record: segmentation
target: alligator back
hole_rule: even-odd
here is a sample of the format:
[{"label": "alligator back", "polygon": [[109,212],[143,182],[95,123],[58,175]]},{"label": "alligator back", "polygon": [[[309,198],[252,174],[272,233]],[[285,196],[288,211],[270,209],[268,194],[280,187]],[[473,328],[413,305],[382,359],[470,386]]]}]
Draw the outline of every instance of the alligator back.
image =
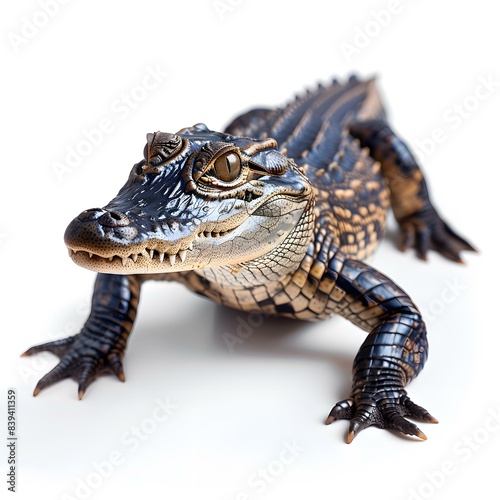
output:
[{"label": "alligator back", "polygon": [[274,109],[254,109],[238,117],[226,128],[226,132],[234,135],[261,138],[272,137],[277,140],[280,148],[300,166],[304,169],[316,192],[316,216],[319,225],[329,227],[334,235],[335,245],[348,255],[361,259],[371,254],[385,230],[386,214],[389,203],[389,191],[380,170],[380,165],[369,156],[369,151],[360,147],[359,142],[348,133],[351,122],[385,118],[385,113],[373,79],[364,82],[352,77],[342,85],[335,80],[328,86],[319,85],[314,91],[308,91],[283,107]]}]

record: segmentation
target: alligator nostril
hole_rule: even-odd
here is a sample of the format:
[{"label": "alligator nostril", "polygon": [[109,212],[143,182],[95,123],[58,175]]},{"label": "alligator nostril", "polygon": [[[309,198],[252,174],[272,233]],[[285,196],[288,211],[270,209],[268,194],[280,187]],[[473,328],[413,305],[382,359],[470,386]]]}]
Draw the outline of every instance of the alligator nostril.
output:
[{"label": "alligator nostril", "polygon": [[83,221],[89,221],[94,220],[101,216],[105,211],[101,208],[93,208],[84,211],[78,216],[78,220]]},{"label": "alligator nostril", "polygon": [[106,212],[99,218],[99,222],[102,226],[115,227],[121,227],[130,225],[130,220],[123,214],[119,212]]}]

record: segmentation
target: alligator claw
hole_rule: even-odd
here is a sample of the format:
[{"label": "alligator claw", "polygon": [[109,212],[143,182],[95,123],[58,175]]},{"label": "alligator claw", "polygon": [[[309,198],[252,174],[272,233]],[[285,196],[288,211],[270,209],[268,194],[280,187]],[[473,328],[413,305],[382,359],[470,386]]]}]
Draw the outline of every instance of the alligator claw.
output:
[{"label": "alligator claw", "polygon": [[49,352],[54,354],[59,357],[63,355],[66,350],[67,346],[72,344],[74,341],[74,336],[61,339],[31,347],[20,356],[30,356],[42,352]]},{"label": "alligator claw", "polygon": [[380,399],[379,403],[375,402],[374,398],[365,395],[361,398],[347,399],[339,402],[332,408],[325,424],[330,424],[336,420],[345,419],[350,420],[349,430],[345,441],[350,444],[361,431],[370,426],[395,430],[403,434],[415,436],[423,440],[427,439],[426,435],[413,423],[407,420],[405,416],[429,423],[439,422],[423,408],[412,402],[406,395],[406,391],[402,391],[398,401],[388,402],[386,398]]},{"label": "alligator claw", "polygon": [[419,259],[426,260],[429,249],[433,249],[446,258],[459,263],[464,263],[460,255],[460,251],[469,251],[476,252],[476,249],[460,236],[453,231],[441,218],[434,208],[430,207],[403,218],[399,220],[400,232],[398,247],[403,252],[410,248],[415,247]]},{"label": "alligator claw", "polygon": [[49,352],[58,356],[61,360],[53,369],[40,379],[34,390],[33,395],[37,396],[43,389],[65,378],[73,378],[78,384],[78,396],[81,401],[88,387],[98,376],[113,373],[123,382],[125,378],[120,355],[117,351],[108,349],[105,343],[88,342],[81,334],[32,347],[21,356],[30,356],[42,352]]}]

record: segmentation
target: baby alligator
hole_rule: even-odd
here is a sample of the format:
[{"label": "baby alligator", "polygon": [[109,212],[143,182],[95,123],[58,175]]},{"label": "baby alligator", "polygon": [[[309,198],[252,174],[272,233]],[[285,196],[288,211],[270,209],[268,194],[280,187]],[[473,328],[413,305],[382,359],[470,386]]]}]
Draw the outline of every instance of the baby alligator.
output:
[{"label": "baby alligator", "polygon": [[421,314],[408,295],[389,278],[362,261],[373,253],[385,230],[387,209],[390,205],[400,226],[400,249],[415,247],[418,256],[424,260],[430,248],[459,263],[461,250],[475,250],[443,221],[431,203],[423,174],[406,144],[389,128],[374,80],[362,81],[352,76],[348,82],[320,86],[280,108],[251,110],[235,119],[222,134],[200,124],[172,133],[148,134],[143,159],[133,166],[128,179],[115,198],[104,207],[85,210],[69,224],[64,237],[72,261],[97,273],[90,315],[79,334],[30,348],[25,355],[48,351],[58,356],[61,362],[38,382],[33,395],[67,376],[77,380],[80,399],[95,377],[109,372],[124,380],[122,361],[136,315],[141,287],[146,280],[176,281],[213,301],[239,310],[306,320],[320,320],[338,313],[369,333],[354,360],[351,397],[335,404],[326,421],[350,419],[347,443],[369,425],[386,428],[425,439],[424,433],[405,416],[429,423],[437,420],[409,399],[404,388],[422,369],[428,354],[426,328]]}]

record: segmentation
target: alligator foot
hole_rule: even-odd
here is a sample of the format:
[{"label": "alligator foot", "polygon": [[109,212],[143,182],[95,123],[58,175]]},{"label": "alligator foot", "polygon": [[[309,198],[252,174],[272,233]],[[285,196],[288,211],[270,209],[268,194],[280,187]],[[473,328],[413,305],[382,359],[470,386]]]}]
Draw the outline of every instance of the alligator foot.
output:
[{"label": "alligator foot", "polygon": [[409,248],[416,247],[417,255],[422,260],[427,260],[427,252],[431,248],[450,260],[460,263],[464,262],[460,256],[460,252],[465,250],[475,252],[476,250],[465,240],[454,232],[441,218],[433,207],[429,206],[427,208],[405,217],[399,220],[400,232],[399,249],[405,251]]},{"label": "alligator foot", "polygon": [[353,399],[350,398],[339,402],[333,407],[326,421],[327,425],[339,419],[350,419],[349,431],[346,438],[348,445],[360,431],[372,425],[380,428],[391,429],[426,440],[425,434],[414,424],[405,419],[405,416],[429,423],[439,422],[423,408],[412,402],[403,389],[397,397],[388,397],[378,398],[365,394],[360,394]]},{"label": "alligator foot", "polygon": [[41,390],[65,378],[71,378],[78,382],[78,395],[81,400],[89,385],[100,375],[113,373],[123,382],[125,378],[121,359],[124,354],[115,348],[111,349],[108,343],[80,334],[74,336],[34,346],[21,355],[28,356],[46,351],[57,355],[60,359],[59,364],[55,367],[40,380],[35,388],[33,395],[39,394]]}]

